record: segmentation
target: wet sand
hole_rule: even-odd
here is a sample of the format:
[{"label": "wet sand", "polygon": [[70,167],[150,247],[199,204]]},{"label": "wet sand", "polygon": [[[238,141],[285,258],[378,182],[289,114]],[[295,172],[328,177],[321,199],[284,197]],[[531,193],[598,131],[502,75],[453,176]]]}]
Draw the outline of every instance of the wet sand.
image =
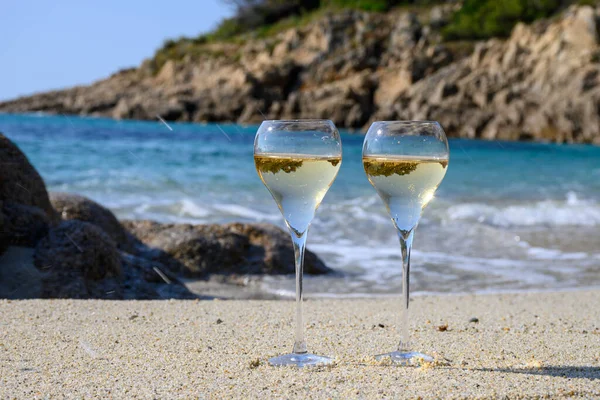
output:
[{"label": "wet sand", "polygon": [[411,333],[416,348],[436,356],[436,362],[415,367],[401,367],[374,362],[373,354],[393,350],[399,338],[395,327],[400,299],[308,300],[305,307],[309,351],[334,357],[336,361],[332,366],[300,369],[269,367],[267,358],[290,351],[293,340],[293,303],[288,301],[100,301],[46,300],[0,301],[0,398],[304,398],[525,398],[542,396],[596,398],[600,393],[600,291],[548,293],[416,297],[412,303]]}]

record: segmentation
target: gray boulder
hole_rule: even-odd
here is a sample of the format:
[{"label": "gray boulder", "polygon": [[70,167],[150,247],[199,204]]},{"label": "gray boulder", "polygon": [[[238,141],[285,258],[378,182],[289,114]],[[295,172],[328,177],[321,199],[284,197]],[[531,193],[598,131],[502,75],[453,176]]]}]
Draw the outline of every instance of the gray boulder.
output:
[{"label": "gray boulder", "polygon": [[6,244],[28,247],[35,247],[38,242],[47,234],[50,224],[50,219],[46,213],[42,209],[38,207],[9,202],[4,202],[0,207],[0,213],[3,219],[2,230],[5,232]]},{"label": "gray boulder", "polygon": [[109,210],[82,196],[59,193],[53,194],[51,203],[43,181],[26,157],[10,140],[0,133],[0,162],[3,166],[0,170],[0,253],[4,252],[0,258],[0,298],[80,298],[135,299],[198,298],[173,276],[164,265],[128,254],[145,248],[124,229]]},{"label": "gray boulder", "polygon": [[69,193],[50,193],[50,200],[52,205],[59,215],[62,220],[78,220],[91,223],[102,229],[117,245],[120,249],[129,250],[133,247],[132,239],[111,211],[97,203],[83,196]]},{"label": "gray boulder", "polygon": [[[272,225],[266,224],[248,224],[236,223],[221,225],[217,224],[201,225],[179,224],[162,224],[150,221],[126,221],[122,224],[144,244],[149,247],[138,254],[144,258],[154,260],[166,265],[173,273],[196,277],[205,277],[212,274],[231,275],[272,274],[291,274],[295,272],[293,247],[288,233]],[[308,274],[323,274],[332,272],[315,254],[306,250],[304,271]]]},{"label": "gray boulder", "polygon": [[40,297],[49,298],[91,298],[114,299],[163,299],[167,298],[190,299],[199,297],[192,293],[171,274],[165,266],[158,262],[138,257],[117,249],[115,242],[98,226],[78,220],[68,220],[51,229],[48,235],[38,243],[33,256],[33,261],[41,275],[42,287]]},{"label": "gray boulder", "polygon": [[4,135],[0,133],[0,181],[0,252],[12,245],[16,245],[33,247],[46,233],[49,225],[59,220],[50,203],[44,182],[38,173],[18,147]]},{"label": "gray boulder", "polygon": [[51,221],[56,221],[57,217],[50,203],[44,182],[41,177],[26,157],[16,145],[0,132],[0,164],[3,166],[0,169],[0,201],[37,207],[44,211]]},{"label": "gray boulder", "polygon": [[[264,223],[251,224],[237,223],[234,223],[223,226],[227,229],[237,234],[247,238],[250,245],[245,256],[245,261],[251,268],[265,274],[291,274],[295,273],[295,257],[292,242],[289,233],[273,225]],[[334,272],[332,269],[328,268],[316,254],[307,249],[305,253],[304,268],[304,273],[312,275],[320,275]]]},{"label": "gray boulder", "polygon": [[[2,212],[0,212],[0,254],[4,254],[3,253],[8,246],[8,240],[7,229],[6,227],[5,229],[4,216]],[[0,200],[0,210],[2,206],[2,203]]]},{"label": "gray boulder", "polygon": [[34,258],[36,266],[43,270],[49,270],[73,272],[88,280],[98,280],[108,277],[117,277],[121,275],[121,265],[119,253],[113,240],[97,226],[83,221],[72,220],[62,222],[50,231],[48,235],[41,240],[36,247]]}]

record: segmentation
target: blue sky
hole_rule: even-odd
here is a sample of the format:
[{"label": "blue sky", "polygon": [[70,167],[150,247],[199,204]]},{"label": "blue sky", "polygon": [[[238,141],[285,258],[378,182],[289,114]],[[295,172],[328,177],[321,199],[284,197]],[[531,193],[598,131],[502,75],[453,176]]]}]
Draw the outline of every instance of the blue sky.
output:
[{"label": "blue sky", "polygon": [[193,36],[214,28],[219,21],[233,12],[219,0],[171,0],[167,1],[141,0],[0,0],[0,100],[47,90],[63,88],[79,84],[86,84],[107,76],[120,69],[139,65],[143,59],[150,57],[166,38],[175,38],[182,35]]}]

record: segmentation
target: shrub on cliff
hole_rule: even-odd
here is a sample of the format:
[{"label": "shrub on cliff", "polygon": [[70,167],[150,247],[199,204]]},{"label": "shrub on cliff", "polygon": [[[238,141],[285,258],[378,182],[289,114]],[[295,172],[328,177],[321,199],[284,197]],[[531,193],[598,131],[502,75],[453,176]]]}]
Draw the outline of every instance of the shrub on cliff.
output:
[{"label": "shrub on cliff", "polygon": [[550,16],[574,1],[558,0],[465,0],[464,4],[455,14],[452,21],[444,30],[445,39],[483,39],[493,37],[508,37],[512,29],[518,22],[531,22],[537,19]]},{"label": "shrub on cliff", "polygon": [[376,12],[384,12],[394,7],[404,5],[427,5],[441,3],[445,0],[221,0],[227,4],[233,5],[235,9],[235,15],[222,21],[214,31],[205,36],[210,39],[217,40],[228,39],[244,33],[271,26],[283,20],[297,18],[318,9],[355,9]]},{"label": "shrub on cliff", "polygon": [[209,36],[215,39],[226,39],[255,29],[263,26],[272,24],[286,18],[296,16],[308,11],[314,10],[320,6],[320,0],[221,0],[225,3],[234,6],[235,10],[235,14],[233,17],[223,20],[215,30]]},{"label": "shrub on cliff", "polygon": [[321,0],[321,7],[326,7],[330,6],[336,8],[352,8],[366,11],[381,12],[387,11],[394,7],[407,5],[426,6],[448,2],[443,0]]}]

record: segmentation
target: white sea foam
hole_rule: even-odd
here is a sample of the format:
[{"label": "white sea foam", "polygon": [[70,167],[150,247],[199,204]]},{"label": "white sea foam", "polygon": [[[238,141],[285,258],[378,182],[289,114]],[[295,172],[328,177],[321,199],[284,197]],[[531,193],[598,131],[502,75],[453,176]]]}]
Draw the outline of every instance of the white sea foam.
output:
[{"label": "white sea foam", "polygon": [[279,215],[265,213],[246,207],[236,204],[214,204],[212,208],[221,212],[221,213],[229,216],[245,218],[252,219],[258,221],[271,221],[276,220],[281,217],[277,216]]},{"label": "white sea foam", "polygon": [[184,198],[181,202],[180,216],[190,216],[196,218],[204,218],[210,215],[210,210],[206,208],[201,206],[190,199]]},{"label": "white sea foam", "polygon": [[595,202],[579,200],[574,194],[568,196],[567,201],[542,201],[528,204],[508,205],[501,205],[497,206],[480,203],[464,203],[451,206],[446,210],[446,216],[451,220],[467,220],[505,228],[512,227],[522,227],[545,226],[549,227],[572,226],[600,226],[600,206]]},{"label": "white sea foam", "polygon": [[[555,273],[566,274],[573,273],[572,264],[557,263],[549,264],[548,261],[568,261],[575,262],[580,266],[595,266],[600,255],[581,252],[565,252],[555,249],[548,249],[537,247],[529,247],[526,252],[525,258],[520,259],[508,258],[491,258],[467,256],[443,252],[437,252],[412,250],[412,261],[419,271],[427,276],[429,280],[438,281],[442,284],[453,276],[487,276],[490,282],[518,281],[520,285],[532,285],[555,284],[557,280]],[[337,265],[351,265],[360,266],[361,279],[385,286],[392,281],[398,282],[401,271],[401,264],[399,246],[388,246],[348,245],[336,243],[328,244],[316,244],[308,245],[311,250],[322,256],[334,260]]]},{"label": "white sea foam", "polygon": [[590,258],[590,254],[583,252],[563,252],[559,250],[555,249],[549,249],[537,247],[530,247],[527,252],[530,258],[538,260],[584,260]]}]

